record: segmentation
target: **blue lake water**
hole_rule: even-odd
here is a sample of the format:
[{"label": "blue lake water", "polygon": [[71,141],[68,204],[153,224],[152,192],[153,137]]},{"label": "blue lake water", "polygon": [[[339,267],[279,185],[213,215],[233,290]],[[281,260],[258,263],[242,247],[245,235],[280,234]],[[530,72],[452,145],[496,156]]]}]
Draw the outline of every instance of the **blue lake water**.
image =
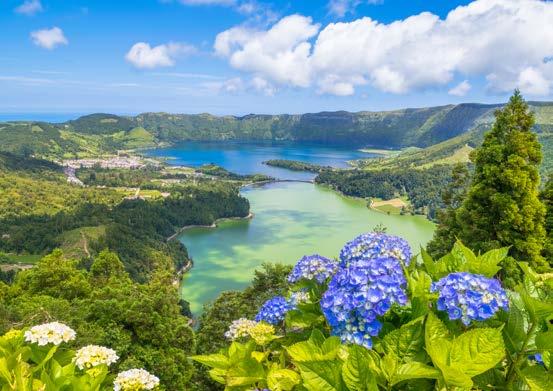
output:
[{"label": "blue lake water", "polygon": [[170,164],[196,167],[211,163],[221,166],[232,172],[240,174],[247,174],[262,173],[280,179],[286,179],[307,180],[311,179],[316,175],[308,172],[297,172],[265,165],[262,162],[272,159],[280,159],[295,160],[315,164],[340,168],[347,167],[350,160],[373,157],[377,155],[362,152],[350,147],[332,147],[321,145],[286,142],[247,142],[223,141],[221,142],[185,142],[169,148],[151,150],[146,152],[147,156],[168,158]]}]

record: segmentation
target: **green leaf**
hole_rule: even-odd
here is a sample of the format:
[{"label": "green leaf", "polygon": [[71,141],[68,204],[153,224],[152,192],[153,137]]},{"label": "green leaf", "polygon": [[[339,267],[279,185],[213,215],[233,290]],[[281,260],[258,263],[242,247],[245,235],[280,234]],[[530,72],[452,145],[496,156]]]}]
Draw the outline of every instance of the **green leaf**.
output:
[{"label": "green leaf", "polygon": [[209,355],[200,355],[192,356],[191,359],[209,367],[213,368],[224,369],[228,369],[230,365],[229,359],[225,355],[221,354],[213,354]]},{"label": "green leaf", "polygon": [[434,313],[430,312],[427,317],[425,328],[425,341],[426,351],[430,356],[434,365],[439,369],[446,384],[453,386],[464,388],[468,388],[472,387],[472,379],[455,367],[449,365],[449,360],[453,342],[452,341],[448,329],[437,317]]},{"label": "green leaf", "polygon": [[386,354],[382,359],[380,363],[380,369],[386,380],[386,383],[390,383],[396,374],[399,363],[399,359],[393,354]]},{"label": "green leaf", "polygon": [[464,263],[464,259],[458,253],[456,257],[453,252],[447,254],[438,260],[435,265],[435,272],[433,276],[436,280],[437,279],[441,278],[453,272],[457,271],[462,270]]},{"label": "green leaf", "polygon": [[341,342],[340,338],[336,336],[332,336],[332,337],[327,338],[324,342],[321,347],[321,351],[325,358],[332,358],[328,356],[332,356],[336,354],[338,349],[341,347]]},{"label": "green leaf", "polygon": [[429,301],[432,296],[430,289],[432,281],[431,277],[426,272],[419,270],[415,270],[406,275],[411,299],[412,316],[415,318],[417,317],[426,315],[430,309]]},{"label": "green leaf", "polygon": [[319,314],[313,313],[297,310],[287,312],[285,321],[288,329],[300,328],[301,329],[306,328],[310,328],[319,324],[322,322],[322,316]]},{"label": "green leaf", "polygon": [[451,346],[450,357],[450,366],[458,369],[465,374],[472,377],[482,373],[496,366],[505,356],[505,348],[500,329],[488,328],[478,328],[466,332],[462,334],[454,340]]},{"label": "green leaf", "polygon": [[256,343],[251,340],[244,344],[236,342],[232,342],[228,350],[228,358],[230,365],[238,363],[247,358],[250,358],[251,354],[255,349]]},{"label": "green leaf", "polygon": [[509,296],[510,306],[509,310],[506,314],[505,326],[503,330],[504,340],[509,351],[514,353],[519,351],[522,347],[522,345],[526,337],[526,329],[527,323],[523,312],[519,307],[519,297],[512,294]]},{"label": "green leaf", "polygon": [[[336,356],[341,345],[339,337],[330,337],[322,342],[316,338],[317,344],[311,338],[307,341],[302,341],[285,348],[292,359],[299,362],[308,361],[320,361],[334,359]],[[320,345],[316,345],[320,343]]]},{"label": "green leaf", "polygon": [[391,384],[392,386],[402,381],[414,379],[438,379],[440,376],[440,371],[437,369],[420,362],[413,361],[402,365],[397,369],[396,373],[392,379]]},{"label": "green leaf", "polygon": [[270,370],[267,376],[267,382],[270,390],[275,391],[289,391],[293,389],[296,385],[300,383],[301,379],[299,374],[289,369],[273,369],[275,370]]},{"label": "green leaf", "polygon": [[473,385],[473,382],[471,378],[458,369],[452,366],[446,368],[446,370],[441,370],[442,375],[446,384],[451,386],[458,387],[466,389],[471,389]]},{"label": "green leaf", "polygon": [[230,387],[247,386],[263,380],[265,379],[265,372],[261,363],[252,358],[247,358],[228,369],[226,376],[226,385]]},{"label": "green leaf", "polygon": [[505,247],[503,248],[491,250],[473,259],[474,258],[467,259],[467,271],[472,273],[485,275],[487,277],[493,277],[497,272],[501,270],[499,263],[507,256],[509,248]]},{"label": "green leaf", "polygon": [[531,391],[549,391],[553,389],[553,374],[548,372],[544,368],[540,366],[535,365],[525,368],[522,372],[524,380],[529,387]]},{"label": "green leaf", "polygon": [[293,360],[298,362],[322,360],[322,355],[321,348],[316,345],[309,340],[307,341],[299,342],[290,346],[285,348],[288,353]]},{"label": "green leaf", "polygon": [[308,391],[342,391],[344,388],[341,377],[341,371],[342,363],[337,360],[329,360],[325,361],[298,362],[294,364],[300,369],[303,385]]},{"label": "green leaf", "polygon": [[378,391],[378,388],[374,374],[370,371],[371,361],[369,353],[365,348],[357,345],[352,345],[348,347],[348,357],[342,368],[342,376],[345,384],[350,391]]},{"label": "green leaf", "polygon": [[325,340],[326,339],[324,335],[320,330],[316,329],[314,329],[311,333],[309,340],[311,342],[315,345],[318,346],[322,346]]},{"label": "green leaf", "polygon": [[461,241],[457,240],[451,252],[452,255],[460,265],[475,264],[477,259],[477,258],[473,251],[464,245]]},{"label": "green leaf", "polygon": [[421,257],[426,270],[431,276],[435,276],[436,272],[436,265],[433,259],[432,258],[425,249],[421,246]]},{"label": "green leaf", "polygon": [[522,300],[524,301],[525,307],[529,314],[531,319],[535,322],[540,322],[545,320],[553,316],[553,304],[533,297],[526,293],[527,292],[522,292],[521,295]]},{"label": "green leaf", "polygon": [[225,378],[226,374],[226,370],[218,369],[213,369],[208,372],[211,378],[215,381],[221,384],[225,384],[226,382]]},{"label": "green leaf", "polygon": [[505,374],[503,369],[494,368],[476,376],[472,379],[477,390],[490,391],[501,389],[501,390],[506,389],[506,384]]},{"label": "green leaf", "polygon": [[426,350],[435,366],[439,368],[443,371],[448,366],[449,360],[449,355],[452,344],[447,327],[440,321],[434,313],[430,312],[427,317],[425,328],[425,344]]},{"label": "green leaf", "polygon": [[394,330],[386,335],[383,339],[382,346],[386,354],[394,354],[397,358],[403,362],[411,360],[415,357],[421,356],[421,353],[424,357],[424,352],[423,348],[425,343],[424,336],[423,322],[424,318],[421,317],[403,325],[401,328]]},{"label": "green leaf", "polygon": [[536,334],[535,343],[537,350],[542,351],[548,351],[553,352],[553,330]]}]

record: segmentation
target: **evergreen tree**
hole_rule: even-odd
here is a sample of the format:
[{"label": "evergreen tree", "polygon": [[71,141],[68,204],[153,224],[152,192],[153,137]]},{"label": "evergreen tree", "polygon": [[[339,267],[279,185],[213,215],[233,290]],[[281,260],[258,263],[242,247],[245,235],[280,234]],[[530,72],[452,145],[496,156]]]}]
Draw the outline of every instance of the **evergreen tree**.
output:
[{"label": "evergreen tree", "polygon": [[545,226],[547,234],[546,240],[544,248],[544,255],[550,265],[553,265],[553,175],[550,175],[540,195],[540,198],[544,204],[546,209]]},{"label": "evergreen tree", "polygon": [[491,131],[486,134],[482,145],[473,154],[472,159],[475,165],[475,172],[466,198],[456,215],[456,223],[460,226],[458,238],[475,250],[484,251],[510,245],[510,255],[521,261],[527,261],[538,270],[543,270],[548,266],[541,254],[544,246],[545,236],[544,220],[545,216],[545,208],[537,195],[540,183],[539,168],[542,158],[541,147],[533,130],[534,118],[518,89],[505,107],[495,113],[496,121]]},{"label": "evergreen tree", "polygon": [[445,207],[438,212],[438,225],[432,240],[428,243],[427,250],[430,255],[435,259],[442,257],[450,251],[456,240],[461,227],[457,224],[456,215],[458,210],[466,196],[470,180],[470,173],[466,164],[459,163],[454,166],[452,173],[452,181],[442,194],[442,199]]}]

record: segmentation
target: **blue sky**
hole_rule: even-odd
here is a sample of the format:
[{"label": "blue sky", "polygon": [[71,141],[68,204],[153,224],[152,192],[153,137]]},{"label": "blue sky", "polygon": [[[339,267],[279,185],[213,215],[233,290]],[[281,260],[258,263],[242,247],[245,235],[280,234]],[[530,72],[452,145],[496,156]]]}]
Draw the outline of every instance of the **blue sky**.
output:
[{"label": "blue sky", "polygon": [[458,1],[432,0],[334,0],[312,1],[210,0],[137,0],[133,1],[73,0],[0,0],[0,113],[86,113],[99,111],[128,114],[150,111],[227,114],[315,112],[325,110],[379,110],[467,102],[502,102],[518,86],[529,99],[553,101],[553,3],[545,1],[493,0]]}]

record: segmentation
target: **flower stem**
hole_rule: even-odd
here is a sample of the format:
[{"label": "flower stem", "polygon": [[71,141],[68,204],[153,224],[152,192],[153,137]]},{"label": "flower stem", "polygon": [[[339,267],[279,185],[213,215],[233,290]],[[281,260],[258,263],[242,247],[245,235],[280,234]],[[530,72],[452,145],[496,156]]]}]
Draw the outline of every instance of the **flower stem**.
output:
[{"label": "flower stem", "polygon": [[528,332],[521,348],[519,352],[514,360],[512,360],[507,372],[507,381],[506,386],[508,390],[510,390],[514,381],[515,381],[516,375],[518,371],[518,367],[525,358],[527,353],[525,351],[531,337],[535,330],[537,326],[537,322],[533,322]]}]

